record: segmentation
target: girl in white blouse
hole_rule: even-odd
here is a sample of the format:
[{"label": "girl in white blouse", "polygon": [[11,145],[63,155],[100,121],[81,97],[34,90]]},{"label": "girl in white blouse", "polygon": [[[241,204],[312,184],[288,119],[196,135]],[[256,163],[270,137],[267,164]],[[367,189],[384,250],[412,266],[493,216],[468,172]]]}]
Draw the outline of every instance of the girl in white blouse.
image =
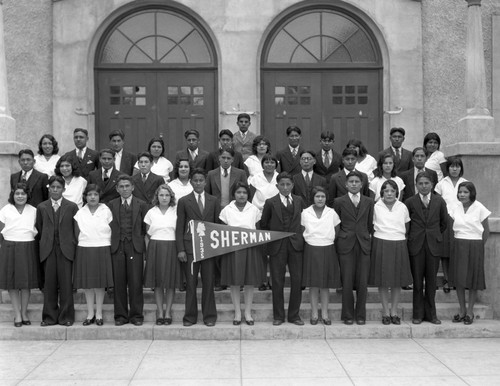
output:
[{"label": "girl in white blouse", "polygon": [[[153,156],[153,164],[151,168],[151,172],[164,178],[165,182],[170,181],[170,174],[173,170],[173,165],[168,159],[164,157],[165,150],[165,146],[164,142],[162,138],[152,138],[149,143],[147,151]],[[138,162],[136,162],[134,166],[134,173],[137,173],[139,171]]]},{"label": "girl in white blouse", "polygon": [[35,226],[36,214],[36,209],[27,203],[29,191],[25,183],[19,183],[9,195],[8,204],[0,210],[0,288],[8,290],[15,316],[14,321],[15,328],[31,324],[27,311],[30,295],[30,289],[39,287],[38,277],[39,273],[39,261],[36,249],[35,237],[37,233]]},{"label": "girl in white blouse", "polygon": [[381,156],[377,164],[377,168],[374,172],[374,177],[369,186],[370,190],[374,193],[375,197],[374,199],[376,203],[380,198],[380,193],[381,187],[385,181],[389,180],[393,180],[397,184],[399,193],[399,199],[401,202],[403,195],[403,189],[406,187],[402,179],[396,175],[394,160],[392,154],[386,153]]},{"label": "girl in white blouse", "polygon": [[318,322],[319,316],[318,305],[320,297],[321,299],[321,305],[322,321],[324,325],[331,325],[331,321],[328,314],[329,292],[329,288],[337,288],[341,286],[339,261],[334,246],[334,240],[339,228],[340,219],[335,210],[326,206],[326,191],[322,186],[317,186],[312,189],[313,200],[314,204],[304,210],[301,216],[301,223],[305,228],[303,234],[305,242],[303,264],[303,278],[302,282],[303,286],[310,287],[311,314],[310,323],[315,326]]},{"label": "girl in white blouse", "polygon": [[65,182],[65,189],[63,193],[64,198],[77,204],[80,209],[83,205],[83,194],[87,185],[87,180],[79,175],[79,174],[75,159],[68,155],[63,155],[58,161],[55,168],[55,174],[64,178]]},{"label": "girl in white blouse", "polygon": [[352,149],[357,152],[357,161],[355,169],[364,173],[368,176],[368,180],[371,181],[374,177],[373,172],[377,167],[377,162],[374,157],[369,154],[367,149],[361,141],[357,139],[352,139],[347,142],[346,148]]},{"label": "girl in white blouse", "polygon": [[427,160],[424,167],[433,170],[437,173],[438,178],[438,182],[442,180],[446,172],[446,160],[443,153],[438,149],[440,149],[441,141],[439,135],[436,133],[429,133],[424,137],[423,146],[427,152]]},{"label": "girl in white blouse", "polygon": [[[463,322],[467,325],[472,324],[474,319],[473,309],[477,296],[477,290],[485,290],[484,255],[484,245],[489,235],[488,217],[492,213],[476,200],[476,188],[472,182],[461,182],[458,187],[458,197],[459,203],[449,212],[454,221],[453,228],[455,239],[455,252],[450,263],[450,281],[456,288],[460,311],[451,321],[456,322]],[[465,293],[465,288],[469,289],[469,304],[466,308]]]},{"label": "girl in white blouse", "polygon": [[247,158],[244,163],[247,167],[249,174],[249,179],[255,175],[263,171],[262,162],[263,157],[267,154],[271,154],[271,145],[269,140],[263,136],[259,135],[253,140],[252,147],[252,155]]},{"label": "girl in white blouse", "polygon": [[39,141],[38,148],[38,154],[34,157],[35,161],[34,168],[38,171],[47,174],[49,177],[55,174],[54,169],[55,171],[56,164],[61,157],[57,154],[59,150],[57,141],[52,135],[48,134],[44,134]]},{"label": "girl in white blouse", "polygon": [[190,162],[188,158],[180,158],[176,163],[174,169],[174,173],[175,179],[169,182],[169,186],[171,187],[175,194],[176,201],[192,192],[193,188],[190,182],[190,178],[191,167]]}]

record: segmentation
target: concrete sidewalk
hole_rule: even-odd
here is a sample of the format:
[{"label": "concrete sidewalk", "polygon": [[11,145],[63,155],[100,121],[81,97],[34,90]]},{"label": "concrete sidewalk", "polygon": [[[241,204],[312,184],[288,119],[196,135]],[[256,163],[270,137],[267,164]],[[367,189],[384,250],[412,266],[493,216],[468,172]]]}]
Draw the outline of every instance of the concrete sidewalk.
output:
[{"label": "concrete sidewalk", "polygon": [[232,385],[426,385],[500,385],[500,338],[466,339],[360,339],[225,341],[153,341],[149,340],[63,341],[0,341],[0,385]]}]

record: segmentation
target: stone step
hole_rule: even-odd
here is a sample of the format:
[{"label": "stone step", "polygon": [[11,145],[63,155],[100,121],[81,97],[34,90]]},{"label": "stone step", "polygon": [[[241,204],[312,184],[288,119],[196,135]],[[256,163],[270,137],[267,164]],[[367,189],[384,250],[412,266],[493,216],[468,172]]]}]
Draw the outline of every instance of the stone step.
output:
[{"label": "stone step", "polygon": [[[254,304],[272,304],[272,294],[271,290],[262,291],[254,290]],[[436,303],[457,303],[457,298],[454,290],[447,294],[440,289],[436,291]],[[229,289],[215,293],[217,304],[228,304],[232,303]],[[367,303],[380,303],[380,298],[377,287],[369,287],[368,292]],[[38,290],[32,290],[30,300],[30,304],[43,304],[43,293]],[[145,304],[155,304],[154,295],[152,289],[144,289],[144,298]],[[341,292],[337,293],[335,289],[330,289],[330,303],[341,303]],[[411,303],[413,294],[412,290],[402,290],[400,301]],[[74,300],[75,304],[85,304],[85,296],[82,290],[78,290],[74,295]],[[177,291],[174,300],[174,304],[184,304],[185,296],[184,292]],[[10,297],[7,291],[2,291],[0,303],[10,303]],[[310,300],[308,288],[302,292],[302,302],[307,304]],[[104,300],[105,304],[113,304],[113,298],[106,295]],[[289,288],[285,288],[284,294],[286,303],[289,297]],[[201,289],[197,289],[198,301],[201,301]],[[243,302],[243,293],[240,294]]]},{"label": "stone step", "polygon": [[[272,304],[254,304],[252,313],[253,317],[256,322],[271,322],[273,319]],[[444,321],[451,320],[458,310],[458,305],[451,303],[437,303],[437,314],[438,318]],[[217,304],[217,313],[219,322],[231,322],[234,318],[234,310],[232,304]],[[371,303],[367,305],[367,321],[381,321],[381,304]],[[490,306],[478,303],[475,307],[475,316],[479,319],[493,319],[493,313]],[[38,324],[42,319],[42,304],[30,304],[28,309],[30,319],[34,324]],[[10,304],[0,304],[0,322],[12,322],[15,317]],[[412,303],[400,303],[398,313],[403,320],[411,321],[412,315]],[[172,308],[172,317],[174,324],[181,324],[184,313],[184,304],[174,304]],[[331,303],[329,307],[329,316],[332,321],[340,321],[341,311],[341,303]],[[146,322],[152,322],[156,320],[156,306],[152,304],[145,304],[144,311],[144,317]],[[80,324],[87,316],[86,304],[75,304],[76,316],[75,314],[76,324]],[[103,307],[103,318],[106,324],[113,323],[114,319],[113,305],[106,303]],[[310,303],[302,303],[301,308],[301,318],[307,322],[310,318]],[[199,317],[201,320],[201,307]]]},{"label": "stone step", "polygon": [[398,326],[393,325],[385,326],[377,321],[368,322],[363,326],[347,326],[338,321],[333,321],[331,327],[320,324],[313,326],[309,324],[300,327],[286,322],[280,326],[274,326],[270,323],[257,323],[253,326],[242,325],[234,326],[229,322],[218,322],[215,327],[207,327],[202,324],[198,324],[190,327],[184,327],[180,324],[175,324],[168,326],[157,326],[150,321],[139,327],[128,325],[117,327],[110,323],[105,324],[101,327],[93,325],[85,327],[80,324],[76,324],[69,328],[60,326],[42,327],[36,324],[19,328],[14,327],[12,322],[0,322],[0,340],[94,340],[98,339],[125,340],[248,340],[277,339],[281,340],[290,339],[331,339],[348,338],[370,339],[441,338],[500,338],[500,321],[478,319],[471,325],[456,324],[446,320],[440,325],[435,325],[425,322],[419,325],[414,325],[409,322],[403,322]]}]

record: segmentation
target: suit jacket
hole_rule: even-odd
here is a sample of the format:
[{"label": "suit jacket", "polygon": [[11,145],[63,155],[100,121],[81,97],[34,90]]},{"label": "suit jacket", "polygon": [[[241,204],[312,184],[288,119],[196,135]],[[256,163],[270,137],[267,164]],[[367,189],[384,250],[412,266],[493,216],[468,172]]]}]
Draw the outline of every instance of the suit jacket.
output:
[{"label": "suit jacket", "polygon": [[[207,182],[205,186],[205,190],[207,193],[216,197],[220,204],[221,198],[221,167],[218,167],[217,169],[209,171],[207,179]],[[229,177],[229,195],[231,194],[231,190],[234,185],[237,181],[247,183],[247,178],[246,173],[242,170],[232,167]]]},{"label": "suit jacket", "polygon": [[[131,205],[132,215],[132,243],[135,251],[141,253],[145,251],[145,243],[144,239],[146,232],[146,225],[143,220],[146,214],[149,209],[149,205],[133,196],[132,197]],[[109,224],[112,232],[111,243],[111,253],[116,253],[120,243],[120,215],[121,197],[119,197],[114,199],[107,204],[111,211],[113,216],[113,221]]]},{"label": "suit jacket", "polygon": [[[220,166],[219,158],[220,152],[219,154],[219,150],[218,150],[211,153],[207,156],[206,163],[206,171],[208,172],[212,170],[214,170]],[[235,151],[234,159],[232,165],[230,166],[237,168],[241,170],[246,170],[246,167],[244,163],[243,157],[241,153]]]},{"label": "suit jacket", "polygon": [[[264,205],[260,223],[261,229],[266,230],[289,232],[294,232],[296,233],[288,238],[296,251],[303,251],[304,245],[303,232],[304,228],[301,224],[301,213],[306,207],[301,197],[292,194],[292,203],[294,208],[293,215],[289,229],[285,229],[283,222],[282,209],[282,203],[279,193],[277,195],[267,200]],[[282,244],[287,239],[281,239],[268,244],[268,254],[275,255],[280,251]]]},{"label": "suit jacket", "polygon": [[82,161],[79,160],[77,154],[76,149],[66,153],[68,155],[73,159],[74,159],[81,176],[87,179],[89,173],[99,167],[99,152],[96,151],[89,148],[87,148],[82,160]]},{"label": "suit jacket", "polygon": [[404,202],[409,211],[410,219],[410,227],[408,235],[408,246],[409,254],[414,255],[418,254],[424,246],[424,241],[426,241],[433,256],[440,256],[442,249],[442,233],[447,229],[447,214],[446,203],[442,197],[435,193],[431,193],[431,196],[428,209],[428,215],[426,219],[423,210],[423,204],[420,197],[417,193]]},{"label": "suit jacket", "polygon": [[340,228],[337,237],[337,250],[339,254],[348,254],[354,247],[356,240],[358,241],[364,254],[369,254],[371,249],[371,235],[373,232],[373,222],[374,202],[372,198],[361,195],[357,211],[348,194],[347,194],[335,200],[334,204],[334,208],[341,220]]},{"label": "suit jacket", "polygon": [[127,152],[124,149],[122,152],[122,157],[119,170],[120,172],[128,175],[131,176],[133,175],[134,167],[135,163],[137,162],[137,158],[134,154]]},{"label": "suit jacket", "polygon": [[[346,185],[346,176],[345,172],[342,168],[340,171],[332,176],[328,185],[328,191],[327,202],[328,206],[333,207],[334,200],[347,194],[348,192]],[[361,194],[365,196],[370,197],[371,195],[369,187],[368,176],[364,173],[360,172],[363,177],[363,187],[361,190]]]},{"label": "suit jacket", "polygon": [[[48,183],[48,176],[45,174],[33,169],[31,175],[27,181],[27,185],[31,192],[31,196],[27,203],[31,205],[36,208],[40,203],[48,199],[48,191],[47,187]],[[22,171],[10,175],[10,182],[11,190],[13,190],[16,184],[21,182]]]},{"label": "suit jacket", "polygon": [[76,204],[62,197],[61,205],[59,209],[59,223],[55,225],[54,212],[50,198],[43,202],[37,207],[36,222],[36,227],[38,231],[37,237],[39,241],[39,253],[41,262],[45,261],[52,251],[54,247],[55,230],[57,226],[59,237],[59,246],[64,256],[69,260],[73,261],[74,259],[77,242],[75,234],[75,226],[74,217],[79,209]]},{"label": "suit jacket", "polygon": [[164,178],[155,174],[151,172],[150,173],[145,183],[142,182],[142,174],[140,173],[135,174],[132,178],[134,184],[134,188],[133,195],[143,201],[152,206],[152,201],[154,197],[157,188],[161,185],[165,183]]},{"label": "suit jacket", "polygon": [[178,253],[184,251],[189,254],[193,253],[191,233],[188,226],[190,220],[197,220],[215,223],[219,223],[220,205],[220,200],[213,196],[205,193],[204,211],[201,214],[194,192],[191,193],[183,197],[178,201],[177,208],[176,237],[176,244]]},{"label": "suit jacket", "polygon": [[310,188],[308,189],[302,172],[293,176],[294,186],[292,190],[292,193],[301,197],[305,203],[306,207],[308,207],[313,204],[313,198],[311,192],[312,188],[316,186],[321,186],[326,189],[327,185],[326,179],[317,174],[313,172],[311,180]]},{"label": "suit jacket", "polygon": [[276,157],[279,163],[279,167],[281,172],[285,171],[293,175],[298,174],[301,170],[299,153],[304,149],[299,145],[297,149],[297,154],[295,158],[293,156],[288,145],[285,149],[280,150],[276,153]]},{"label": "suit jacket", "polygon": [[[412,168],[400,174],[400,178],[404,181],[405,187],[403,193],[403,202],[416,194],[417,192],[415,188],[415,170],[416,169]],[[433,192],[438,180],[437,173],[430,169],[424,169],[431,174],[432,178],[433,188]]]},{"label": "suit jacket", "polygon": [[241,153],[244,161],[251,155],[253,154],[252,148],[254,139],[256,138],[256,134],[248,130],[244,140],[240,130],[239,130],[234,134],[233,141],[233,146],[234,150]]},{"label": "suit jacket", "polygon": [[185,158],[189,159],[192,166],[192,168],[201,168],[207,171],[206,166],[206,160],[209,154],[209,152],[205,150],[198,148],[198,155],[195,160],[192,159],[190,153],[188,149],[184,149],[177,152],[176,155],[174,165],[175,167],[175,165],[179,159],[184,158]]},{"label": "suit jacket", "polygon": [[331,176],[339,172],[340,170],[340,165],[342,165],[342,159],[341,155],[334,151],[333,152],[333,158],[330,162],[328,168],[324,165],[324,161],[322,155],[322,150],[320,149],[316,154],[316,162],[314,166],[314,172],[321,176],[325,177],[327,184],[330,180]]},{"label": "suit jacket", "polygon": [[116,189],[116,185],[118,180],[118,177],[123,174],[114,168],[107,182],[104,182],[103,179],[102,168],[100,168],[91,172],[88,177],[88,184],[94,184],[98,185],[101,189],[101,193],[100,202],[106,203],[120,196]]},{"label": "suit jacket", "polygon": [[396,161],[395,155],[393,150],[391,146],[378,153],[380,158],[384,154],[388,153],[392,155],[395,162],[395,169],[399,177],[401,173],[411,169],[414,167],[413,161],[413,157],[412,152],[407,149],[401,148],[401,156],[399,162]]}]

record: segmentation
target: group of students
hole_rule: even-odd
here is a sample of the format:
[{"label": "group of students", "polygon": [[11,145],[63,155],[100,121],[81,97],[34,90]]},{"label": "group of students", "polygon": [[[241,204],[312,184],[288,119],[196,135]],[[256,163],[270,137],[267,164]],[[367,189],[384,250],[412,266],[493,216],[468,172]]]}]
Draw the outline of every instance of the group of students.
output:
[{"label": "group of students", "polygon": [[[17,327],[31,324],[27,311],[31,288],[43,288],[44,300],[41,326],[74,324],[73,288],[84,290],[88,313],[82,325],[103,325],[104,290],[113,288],[115,325],[143,325],[143,287],[154,288],[157,326],[172,324],[172,306],[176,287],[186,291],[183,325],[188,327],[198,322],[197,279],[202,276],[201,312],[205,326],[215,326],[217,315],[214,291],[230,288],[234,311],[233,325],[254,324],[252,309],[254,289],[272,289],[273,326],[287,322],[303,326],[300,314],[303,287],[309,287],[311,303],[310,324],[332,324],[328,314],[329,288],[342,288],[342,320],[346,325],[366,323],[367,285],[379,287],[383,324],[401,324],[398,307],[401,290],[413,284],[413,323],[440,323],[435,307],[436,280],[440,259],[443,267],[445,293],[455,286],[460,308],[452,321],[472,324],[477,290],[484,290],[484,245],[489,233],[487,218],[491,213],[476,200],[476,187],[463,178],[464,167],[460,157],[444,158],[437,133],[426,134],[423,145],[410,152],[402,147],[406,130],[397,127],[390,130],[391,146],[372,158],[361,141],[350,139],[341,155],[333,150],[334,134],[328,131],[321,133],[319,152],[301,148],[301,129],[295,126],[287,127],[288,146],[272,155],[269,139],[249,132],[250,116],[241,113],[237,119],[238,131],[222,130],[219,134],[220,148],[210,153],[199,148],[200,134],[195,129],[185,132],[187,148],[176,152],[174,165],[166,158],[163,138],[152,138],[146,151],[135,156],[123,150],[125,137],[120,130],[109,133],[110,147],[99,152],[87,148],[88,132],[84,129],[74,130],[75,149],[59,157],[57,141],[49,134],[40,139],[38,156],[29,149],[19,151],[20,172],[12,174],[9,204],[0,210],[0,288],[9,290]],[[291,232],[291,237],[194,263],[189,220],[221,223],[244,228]],[[287,266],[290,278],[290,300],[285,314],[284,289]],[[244,316],[241,309],[241,290],[244,296]],[[467,308],[464,290],[470,290]],[[267,279],[268,264],[271,282]]]}]

